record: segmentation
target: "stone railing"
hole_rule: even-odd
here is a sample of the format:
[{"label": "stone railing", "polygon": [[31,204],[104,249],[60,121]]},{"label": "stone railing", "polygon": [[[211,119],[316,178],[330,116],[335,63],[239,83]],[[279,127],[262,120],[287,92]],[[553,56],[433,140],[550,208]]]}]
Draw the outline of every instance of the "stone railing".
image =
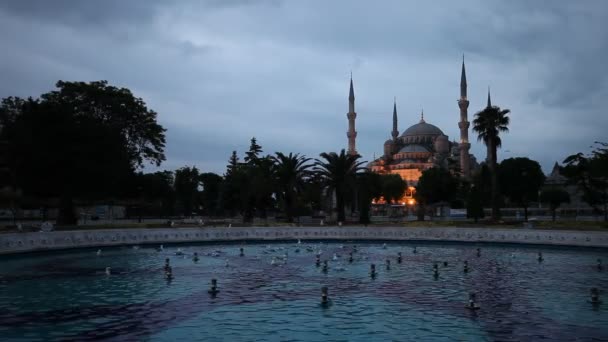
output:
[{"label": "stone railing", "polygon": [[84,230],[0,234],[0,254],[6,254],[35,251],[106,246],[195,242],[211,242],[251,240],[358,240],[444,241],[457,242],[488,242],[598,247],[608,247],[608,232],[584,231],[563,231],[516,229],[472,228],[416,228],[394,227],[329,227],[246,227],[224,228],[178,228],[132,229]]}]

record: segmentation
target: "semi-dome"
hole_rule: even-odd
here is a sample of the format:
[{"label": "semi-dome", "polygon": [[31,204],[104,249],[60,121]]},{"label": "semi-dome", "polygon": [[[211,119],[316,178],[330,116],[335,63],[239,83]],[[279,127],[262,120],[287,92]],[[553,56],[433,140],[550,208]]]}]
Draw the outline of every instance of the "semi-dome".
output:
[{"label": "semi-dome", "polygon": [[435,149],[438,153],[443,154],[448,153],[449,149],[449,144],[448,137],[444,135],[441,135],[436,138],[434,145],[435,145]]},{"label": "semi-dome", "polygon": [[428,148],[424,146],[416,144],[409,144],[405,146],[398,152],[401,153],[419,153],[430,152]]},{"label": "semi-dome", "polygon": [[427,123],[423,119],[417,124],[411,126],[402,133],[401,137],[422,136],[437,136],[444,135],[442,131],[437,126]]}]

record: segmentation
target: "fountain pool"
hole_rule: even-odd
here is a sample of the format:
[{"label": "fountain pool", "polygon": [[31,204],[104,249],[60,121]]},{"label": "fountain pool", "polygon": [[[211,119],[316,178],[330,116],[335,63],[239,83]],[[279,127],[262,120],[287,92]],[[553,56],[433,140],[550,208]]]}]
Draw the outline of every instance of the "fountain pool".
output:
[{"label": "fountain pool", "polygon": [[[6,256],[0,257],[0,334],[3,341],[135,340],[158,341],[405,341],[464,340],[468,341],[523,340],[608,340],[608,250],[489,244],[480,245],[401,242],[330,242],[293,242],[265,244],[199,244],[145,247],[118,247]],[[598,287],[602,304],[590,304],[590,290]],[[167,282],[163,267],[168,257],[174,278]],[[478,310],[466,309],[470,293],[474,293]],[[330,304],[322,305],[321,288],[326,286]],[[212,279],[216,279],[219,292],[214,295],[209,293]],[[375,264],[376,276],[370,277],[370,264]],[[320,267],[315,266],[316,255],[320,252]],[[598,268],[598,258],[606,264]],[[327,271],[322,270],[327,259]],[[200,259],[194,261],[195,251]],[[466,260],[468,272],[463,269]]]}]

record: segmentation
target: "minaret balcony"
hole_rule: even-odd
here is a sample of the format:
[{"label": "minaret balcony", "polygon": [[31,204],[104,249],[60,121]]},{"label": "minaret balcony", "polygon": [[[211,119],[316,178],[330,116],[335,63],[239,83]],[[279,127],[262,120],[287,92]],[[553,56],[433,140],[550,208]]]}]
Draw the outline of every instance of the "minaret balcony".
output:
[{"label": "minaret balcony", "polygon": [[462,121],[458,123],[458,125],[461,130],[463,129],[468,130],[468,129],[470,126],[470,122],[466,121]]}]

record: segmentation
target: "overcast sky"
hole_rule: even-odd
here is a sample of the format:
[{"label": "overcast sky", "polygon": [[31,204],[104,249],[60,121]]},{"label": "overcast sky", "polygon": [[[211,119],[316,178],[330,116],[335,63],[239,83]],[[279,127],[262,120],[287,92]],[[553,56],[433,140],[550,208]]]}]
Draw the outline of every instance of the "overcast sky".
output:
[{"label": "overcast sky", "polygon": [[[510,132],[502,137],[503,145],[498,158],[525,156],[539,161],[547,173],[554,162],[579,151],[587,151],[594,140],[608,141],[608,1],[486,1],[365,1],[209,0],[205,1],[117,0],[92,1],[68,0],[0,0],[0,96],[36,96],[52,89],[57,80],[84,81],[107,80],[113,85],[129,88],[159,114],[159,121],[167,130],[167,159],[163,169],[172,169],[192,164],[204,171],[223,173],[232,149],[242,157],[254,135],[266,153],[298,152],[314,158],[324,151],[338,151],[347,146],[348,81],[352,69],[355,87],[359,152],[368,161],[382,153],[383,142],[390,137],[393,97],[397,98],[400,132],[418,121],[423,107],[426,121],[440,127],[451,140],[458,139],[460,67],[463,53],[466,61],[469,101],[469,120],[485,106],[487,87],[491,87],[493,104],[512,110]],[[485,149],[470,132],[473,153],[483,161]]]}]

